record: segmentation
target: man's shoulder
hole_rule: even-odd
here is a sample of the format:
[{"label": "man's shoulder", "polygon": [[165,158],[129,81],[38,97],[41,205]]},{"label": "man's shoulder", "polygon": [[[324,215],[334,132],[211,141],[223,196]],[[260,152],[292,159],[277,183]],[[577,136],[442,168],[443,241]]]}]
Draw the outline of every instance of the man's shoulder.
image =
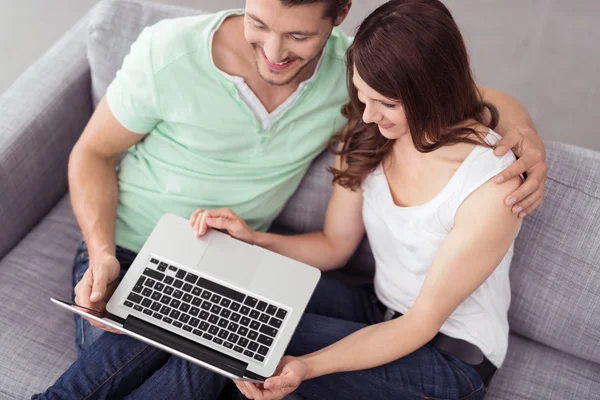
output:
[{"label": "man's shoulder", "polygon": [[152,26],[151,48],[152,60],[155,73],[183,57],[188,55],[207,50],[209,38],[213,28],[220,19],[223,12],[218,13],[204,14],[163,20]]},{"label": "man's shoulder", "polygon": [[339,28],[337,27],[333,29],[333,30],[328,40],[327,45],[327,56],[335,60],[345,62],[346,52],[351,43],[351,39]]}]

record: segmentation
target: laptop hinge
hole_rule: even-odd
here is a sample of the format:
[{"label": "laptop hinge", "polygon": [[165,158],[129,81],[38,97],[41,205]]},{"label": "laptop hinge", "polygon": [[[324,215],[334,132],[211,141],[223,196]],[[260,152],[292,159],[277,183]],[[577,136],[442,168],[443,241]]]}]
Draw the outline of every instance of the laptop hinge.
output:
[{"label": "laptop hinge", "polygon": [[129,314],[122,326],[126,329],[166,346],[204,362],[239,377],[243,377],[246,372],[248,364],[203,345],[168,331]]}]

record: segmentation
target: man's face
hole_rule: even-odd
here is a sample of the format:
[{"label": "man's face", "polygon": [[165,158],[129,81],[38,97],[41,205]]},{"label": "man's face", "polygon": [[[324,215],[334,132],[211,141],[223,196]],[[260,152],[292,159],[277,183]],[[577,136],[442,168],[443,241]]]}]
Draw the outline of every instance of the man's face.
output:
[{"label": "man's face", "polygon": [[325,3],[316,3],[288,8],[283,6],[279,0],[247,0],[244,21],[244,28],[246,40],[252,45],[258,72],[265,81],[273,85],[282,86],[292,82],[306,67],[315,65],[324,47],[333,27],[333,21],[329,18],[324,16],[325,8]]}]

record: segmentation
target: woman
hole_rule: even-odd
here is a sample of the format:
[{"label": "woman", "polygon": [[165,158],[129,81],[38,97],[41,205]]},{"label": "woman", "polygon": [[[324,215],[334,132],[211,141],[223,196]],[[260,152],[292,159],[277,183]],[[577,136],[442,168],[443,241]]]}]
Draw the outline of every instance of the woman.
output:
[{"label": "woman", "polygon": [[[344,265],[367,232],[376,262],[375,285],[357,288],[324,279],[320,282],[276,374],[261,386],[236,381],[239,391],[251,399],[278,399],[295,390],[306,399],[479,399],[484,397],[485,384],[505,359],[508,337],[507,313],[510,297],[508,273],[520,220],[501,201],[521,184],[518,177],[498,186],[488,180],[516,160],[512,153],[496,158],[492,150],[499,137],[491,130],[499,119],[495,107],[483,103],[472,78],[463,39],[448,10],[437,0],[393,0],[381,6],[362,23],[348,52],[348,75],[351,101],[343,108],[349,124],[337,137],[334,185],[323,231],[297,236],[284,236],[252,231],[232,210],[197,210],[189,220],[199,236],[209,228],[226,229],[233,237],[259,245],[327,271]],[[70,385],[85,385],[97,397],[160,398],[218,398],[228,380],[122,335],[103,335],[79,361],[86,370],[62,379],[48,393],[57,393]]]}]

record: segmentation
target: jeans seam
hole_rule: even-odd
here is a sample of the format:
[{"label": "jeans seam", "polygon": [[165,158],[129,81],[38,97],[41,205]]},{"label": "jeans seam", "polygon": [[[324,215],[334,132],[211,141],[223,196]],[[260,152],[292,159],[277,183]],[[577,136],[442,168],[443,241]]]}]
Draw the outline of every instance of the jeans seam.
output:
[{"label": "jeans seam", "polygon": [[128,360],[115,371],[97,387],[93,389],[91,393],[83,398],[83,400],[87,400],[88,399],[93,395],[117,374],[125,367],[130,363],[136,358],[140,356],[144,351],[150,347],[150,345],[147,345],[136,354]]},{"label": "jeans seam", "polygon": [[475,388],[470,378],[459,368],[453,364],[452,363],[452,367],[461,374],[468,383],[470,388],[471,392],[475,392]]}]

